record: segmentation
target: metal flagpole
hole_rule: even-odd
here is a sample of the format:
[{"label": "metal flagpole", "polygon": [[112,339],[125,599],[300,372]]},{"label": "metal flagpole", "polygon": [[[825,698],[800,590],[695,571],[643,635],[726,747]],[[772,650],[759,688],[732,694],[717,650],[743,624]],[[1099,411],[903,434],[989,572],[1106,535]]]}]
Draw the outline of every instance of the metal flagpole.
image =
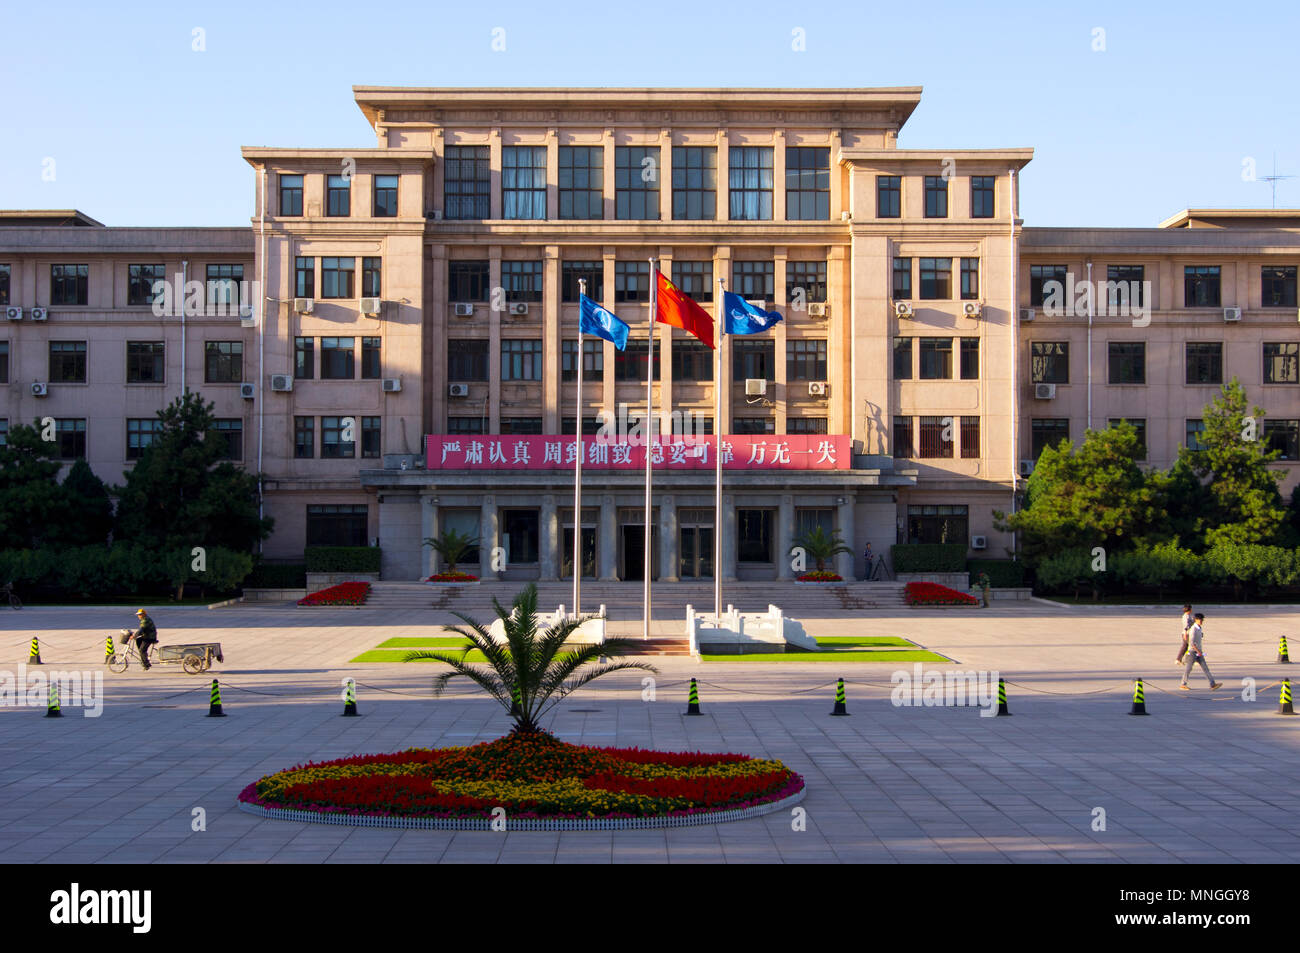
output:
[{"label": "metal flagpole", "polygon": [[[576,361],[577,365],[577,387],[575,437],[576,451],[573,530],[574,534],[573,555],[573,609],[574,619],[578,617],[580,608],[581,548],[582,522],[581,515],[581,491],[582,469],[584,451],[582,425],[584,351],[581,312],[580,306]],[[580,293],[580,300],[585,297],[586,279],[579,279]]]},{"label": "metal flagpole", "polygon": [[714,429],[715,435],[715,511],[714,556],[715,623],[720,625],[722,612],[721,576],[722,572],[722,534],[724,522],[722,512],[722,374],[722,349],[724,337],[725,305],[725,283],[723,278],[718,277],[719,291],[718,304],[715,310],[717,320],[714,387],[715,401]]},{"label": "metal flagpole", "polygon": [[643,639],[648,640],[650,632],[651,604],[651,520],[652,428],[654,424],[653,407],[653,394],[654,342],[657,312],[657,270],[654,258],[650,258],[650,324],[647,378],[647,416],[645,426],[646,439],[645,466],[644,562],[644,606]]}]

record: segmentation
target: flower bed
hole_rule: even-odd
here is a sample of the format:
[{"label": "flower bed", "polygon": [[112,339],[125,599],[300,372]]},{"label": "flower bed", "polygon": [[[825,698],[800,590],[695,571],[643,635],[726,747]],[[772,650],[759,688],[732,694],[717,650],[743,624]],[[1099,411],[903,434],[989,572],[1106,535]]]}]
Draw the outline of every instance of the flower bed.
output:
[{"label": "flower bed", "polygon": [[453,572],[443,572],[432,575],[424,580],[426,582],[478,582],[477,576],[457,570]]},{"label": "flower bed", "polygon": [[433,821],[478,821],[486,828],[496,808],[504,808],[508,823],[594,821],[665,819],[728,815],[788,800],[803,793],[804,779],[778,762],[734,754],[677,753],[570,745],[544,733],[515,734],[475,746],[409,750],[395,754],[363,755],[325,762],[304,764],[264,777],[245,788],[238,798],[242,807],[267,816],[347,822],[340,814],[356,818],[355,823],[366,824],[365,818],[393,818],[393,826],[441,826]]},{"label": "flower bed", "polygon": [[372,583],[362,581],[360,582],[344,582],[313,593],[298,601],[299,606],[359,606],[365,603]]},{"label": "flower bed", "polygon": [[834,572],[822,570],[823,571],[811,571],[803,574],[797,577],[797,582],[843,582],[842,576]]},{"label": "flower bed", "polygon": [[978,605],[978,600],[970,595],[936,583],[924,582],[908,582],[903,589],[906,603],[911,606],[940,605]]}]

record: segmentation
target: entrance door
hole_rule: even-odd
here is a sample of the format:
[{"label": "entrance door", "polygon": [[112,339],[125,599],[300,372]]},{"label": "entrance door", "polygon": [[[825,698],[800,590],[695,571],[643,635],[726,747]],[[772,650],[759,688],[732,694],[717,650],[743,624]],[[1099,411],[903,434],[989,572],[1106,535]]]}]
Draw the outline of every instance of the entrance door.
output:
[{"label": "entrance door", "polygon": [[[597,529],[593,527],[582,527],[581,548],[582,576],[594,578],[597,574],[597,560],[596,551]],[[562,576],[572,578],[573,527],[564,527],[563,536],[562,563]]]},{"label": "entrance door", "polygon": [[[624,524],[621,529],[621,541],[623,570],[621,577],[624,581],[644,580],[644,530],[642,525],[634,524]],[[657,532],[652,527],[651,544],[652,553],[651,580],[658,579],[657,554]]]},{"label": "entrance door", "polygon": [[713,509],[687,509],[679,510],[679,579],[712,578],[715,540],[714,539]]}]

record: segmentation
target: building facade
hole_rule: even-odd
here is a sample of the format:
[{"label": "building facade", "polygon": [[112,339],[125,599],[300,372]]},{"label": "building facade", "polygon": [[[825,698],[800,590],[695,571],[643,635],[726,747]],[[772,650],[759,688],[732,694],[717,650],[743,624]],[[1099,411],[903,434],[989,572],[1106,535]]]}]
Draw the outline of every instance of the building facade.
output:
[{"label": "building facade", "polygon": [[[375,149],[244,148],[257,182],[252,227],[233,229],[109,229],[77,212],[0,214],[0,304],[16,309],[3,328],[3,424],[53,417],[60,456],[83,456],[112,483],[149,442],[154,413],[188,387],[211,401],[232,457],[264,474],[264,510],[277,521],[265,555],[292,559],[314,544],[380,544],[385,577],[415,579],[437,568],[424,539],[454,527],[480,537],[480,571],[493,572],[493,550],[507,554],[507,578],[555,579],[571,573],[573,532],[581,532],[584,575],[639,579],[644,571],[644,479],[639,469],[587,469],[582,512],[574,514],[572,468],[561,459],[487,469],[470,465],[469,447],[507,455],[528,436],[594,433],[601,412],[622,420],[645,413],[649,334],[656,335],[652,391],[661,434],[712,434],[716,385],[722,435],[745,456],[727,469],[721,518],[715,516],[712,467],[662,469],[655,475],[651,573],[663,582],[713,576],[713,534],[721,528],[723,578],[789,578],[791,540],[815,524],[840,533],[855,554],[836,560],[842,576],[863,576],[865,543],[965,541],[973,554],[1007,557],[1013,541],[995,528],[1043,446],[1125,417],[1140,428],[1151,466],[1167,466],[1196,432],[1203,405],[1234,375],[1267,413],[1259,434],[1283,450],[1284,489],[1295,485],[1300,412],[1296,286],[1300,223],[1297,212],[1189,211],[1151,229],[1024,228],[1016,181],[1032,150],[904,150],[896,142],[920,89],[752,90],[361,89],[354,96],[376,136]],[[651,262],[712,313],[719,283],[786,316],[771,333],[727,340],[717,382],[712,351],[678,329],[649,323]],[[579,283],[633,327],[627,350],[577,333]],[[845,447],[828,469],[785,464],[791,445]],[[161,278],[172,296],[160,309],[152,299]]]}]

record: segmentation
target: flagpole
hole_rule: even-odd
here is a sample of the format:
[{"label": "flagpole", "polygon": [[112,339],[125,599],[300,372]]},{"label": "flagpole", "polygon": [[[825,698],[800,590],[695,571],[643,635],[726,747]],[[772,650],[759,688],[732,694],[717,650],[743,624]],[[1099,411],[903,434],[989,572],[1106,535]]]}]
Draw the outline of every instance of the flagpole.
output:
[{"label": "flagpole", "polygon": [[714,392],[715,396],[715,509],[714,566],[715,623],[721,625],[722,607],[721,582],[722,572],[722,532],[724,523],[722,511],[722,350],[724,337],[725,307],[725,282],[720,276],[717,280],[719,289],[718,303],[715,309],[717,327],[716,340]]},{"label": "flagpole", "polygon": [[652,428],[654,424],[653,407],[653,392],[654,342],[657,306],[657,269],[653,256],[650,261],[650,276],[649,341],[647,379],[647,410],[646,433],[645,469],[644,566],[644,605],[643,640],[648,640],[650,635],[651,603],[651,560],[652,556],[651,535],[651,522]]},{"label": "flagpole", "polygon": [[[584,353],[581,308],[580,304],[576,358],[577,366],[577,385],[575,438],[576,450],[574,504],[573,583],[573,617],[577,619],[580,611],[581,543],[582,522],[581,515],[581,484],[584,449],[582,436],[583,377]],[[579,279],[580,300],[585,297],[586,279]]]}]

